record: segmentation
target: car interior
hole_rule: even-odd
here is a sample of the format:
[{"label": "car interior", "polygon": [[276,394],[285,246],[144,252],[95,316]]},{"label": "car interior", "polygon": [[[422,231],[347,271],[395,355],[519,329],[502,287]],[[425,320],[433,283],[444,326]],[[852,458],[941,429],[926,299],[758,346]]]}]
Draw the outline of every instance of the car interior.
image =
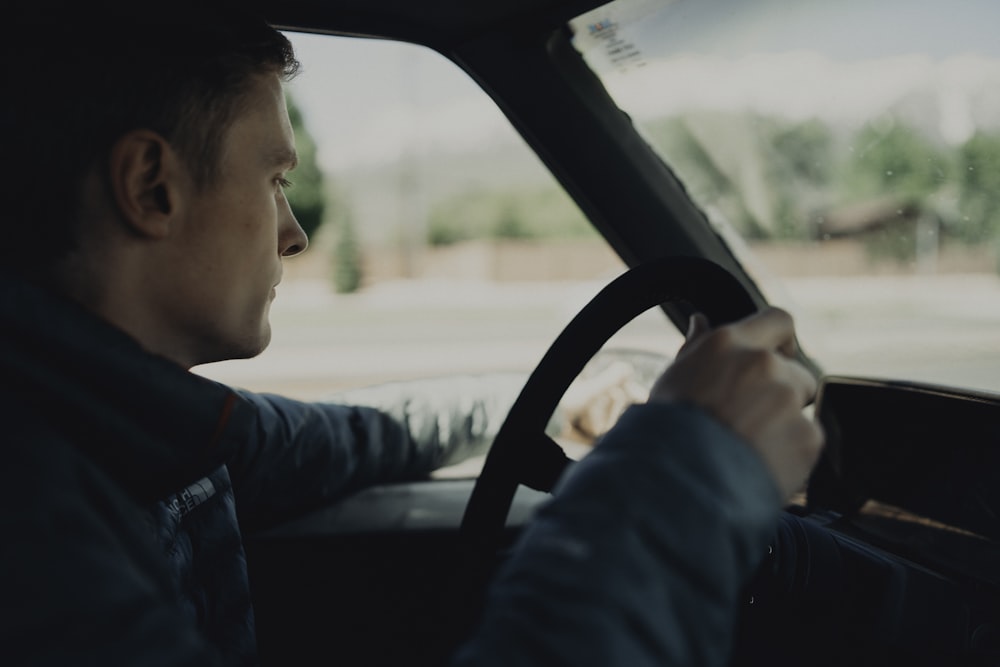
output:
[{"label": "car interior", "polygon": [[[419,48],[477,90],[497,120],[613,257],[606,266],[593,259],[585,291],[557,282],[551,302],[562,306],[547,332],[547,346],[518,356],[524,383],[480,467],[415,482],[379,486],[246,538],[263,664],[440,665],[474,625],[493,573],[566,467],[587,452],[550,434],[546,427],[572,384],[610,354],[622,331],[657,337],[659,347],[633,362],[646,379],[668,362],[692,313],[703,311],[714,325],[736,320],[769,304],[788,306],[799,322],[800,359],[821,381],[810,410],[825,428],[827,446],[805,489],[788,505],[760,567],[744,594],[732,665],[993,665],[1000,662],[1000,329],[1000,301],[973,301],[997,282],[996,244],[989,223],[973,231],[972,220],[987,221],[992,183],[1000,184],[1000,141],[988,143],[1000,115],[1000,53],[984,31],[996,9],[987,3],[801,3],[673,0],[486,0],[469,4],[444,0],[290,0],[262,5],[261,13],[296,42],[311,87],[367,114],[346,83],[348,69],[374,56],[320,63],[320,43],[345,41],[360,48]],[[436,95],[406,51],[401,51],[397,84],[369,76],[364,86],[395,85],[415,99]],[[359,225],[374,225],[383,200],[353,210]],[[337,132],[336,119],[311,111],[314,132]],[[780,255],[794,288],[785,292],[770,264]],[[924,144],[904,132],[926,120],[936,130]],[[435,375],[481,371],[456,363],[435,365]],[[918,74],[941,85],[933,91],[903,86]],[[839,182],[826,166],[835,158],[849,165]],[[540,256],[530,270],[555,270],[560,261]],[[464,306],[474,315],[492,307],[471,296]],[[449,119],[443,132],[458,135],[466,115]],[[417,123],[414,130],[429,142],[439,127]],[[966,159],[945,168],[944,146]],[[739,115],[722,107],[738,97],[745,105]],[[348,162],[350,137],[335,134]],[[397,178],[387,188],[406,192],[408,180]],[[940,308],[916,311],[924,297]]]}]

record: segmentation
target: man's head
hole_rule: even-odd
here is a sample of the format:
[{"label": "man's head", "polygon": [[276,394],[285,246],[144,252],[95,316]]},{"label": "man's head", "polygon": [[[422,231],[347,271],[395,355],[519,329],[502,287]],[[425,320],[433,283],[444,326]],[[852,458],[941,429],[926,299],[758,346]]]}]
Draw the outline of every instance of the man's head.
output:
[{"label": "man's head", "polygon": [[299,68],[288,40],[261,20],[210,5],[171,4],[168,16],[127,7],[123,1],[95,5],[34,7],[4,47],[6,95],[0,110],[0,130],[5,150],[5,268],[56,285],[139,339],[144,345],[185,365],[256,354],[268,343],[267,308],[282,267],[280,258],[301,251],[307,243],[282,194],[280,184],[294,164],[294,145],[280,84]]}]

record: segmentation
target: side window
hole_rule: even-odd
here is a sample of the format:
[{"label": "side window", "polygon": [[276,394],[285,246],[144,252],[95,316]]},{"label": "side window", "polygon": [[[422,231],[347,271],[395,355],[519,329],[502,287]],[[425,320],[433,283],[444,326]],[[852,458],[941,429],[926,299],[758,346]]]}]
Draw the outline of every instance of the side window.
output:
[{"label": "side window", "polygon": [[[272,344],[259,358],[206,365],[195,371],[235,386],[316,401],[339,392],[392,382],[487,374],[528,374],[573,315],[603,286],[626,268],[488,97],[464,72],[435,52],[413,45],[384,41],[289,33],[304,68],[287,87],[302,163],[290,176],[289,198],[303,225],[317,225],[306,253],[286,261],[285,276],[271,309]],[[618,334],[613,345],[637,354],[673,355],[681,337],[661,313],[648,313]],[[313,157],[317,174],[309,169]]]}]

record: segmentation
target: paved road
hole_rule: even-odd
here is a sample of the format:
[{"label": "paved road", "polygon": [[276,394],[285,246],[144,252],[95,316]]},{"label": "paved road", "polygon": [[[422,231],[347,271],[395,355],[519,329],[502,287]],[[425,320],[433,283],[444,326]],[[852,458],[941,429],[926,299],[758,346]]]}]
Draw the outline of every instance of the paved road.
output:
[{"label": "paved road", "polygon": [[[201,366],[197,372],[246,388],[312,398],[337,390],[394,379],[492,371],[529,371],[573,315],[604,285],[598,282],[448,284],[434,281],[385,283],[358,295],[333,295],[322,282],[302,280],[282,284],[272,312],[274,335],[271,347],[257,359]],[[772,301],[795,312],[803,345],[829,372],[899,377],[1000,391],[1000,279],[990,274],[933,277],[905,276],[794,279],[785,281],[780,288],[766,287]],[[681,340],[657,311],[652,311],[636,320],[615,340],[615,344],[650,349],[670,355]]]}]

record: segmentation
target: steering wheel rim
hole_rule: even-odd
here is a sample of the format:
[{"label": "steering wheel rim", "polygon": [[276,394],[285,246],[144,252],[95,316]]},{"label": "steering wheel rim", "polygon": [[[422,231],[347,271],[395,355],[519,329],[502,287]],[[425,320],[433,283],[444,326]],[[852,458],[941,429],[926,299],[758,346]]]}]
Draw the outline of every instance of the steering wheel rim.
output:
[{"label": "steering wheel rim", "polygon": [[571,462],[559,445],[545,434],[545,428],[563,395],[586,364],[616,332],[636,317],[652,307],[669,303],[687,307],[689,313],[702,312],[714,327],[754,314],[758,306],[750,294],[737,279],[719,265],[700,257],[676,256],[655,259],[628,270],[606,286],[585,305],[556,338],[529,377],[507,415],[492,444],[465,510],[460,531],[465,538],[487,548],[495,546],[500,540],[517,487],[522,484],[541,491],[550,492],[561,474]]}]

